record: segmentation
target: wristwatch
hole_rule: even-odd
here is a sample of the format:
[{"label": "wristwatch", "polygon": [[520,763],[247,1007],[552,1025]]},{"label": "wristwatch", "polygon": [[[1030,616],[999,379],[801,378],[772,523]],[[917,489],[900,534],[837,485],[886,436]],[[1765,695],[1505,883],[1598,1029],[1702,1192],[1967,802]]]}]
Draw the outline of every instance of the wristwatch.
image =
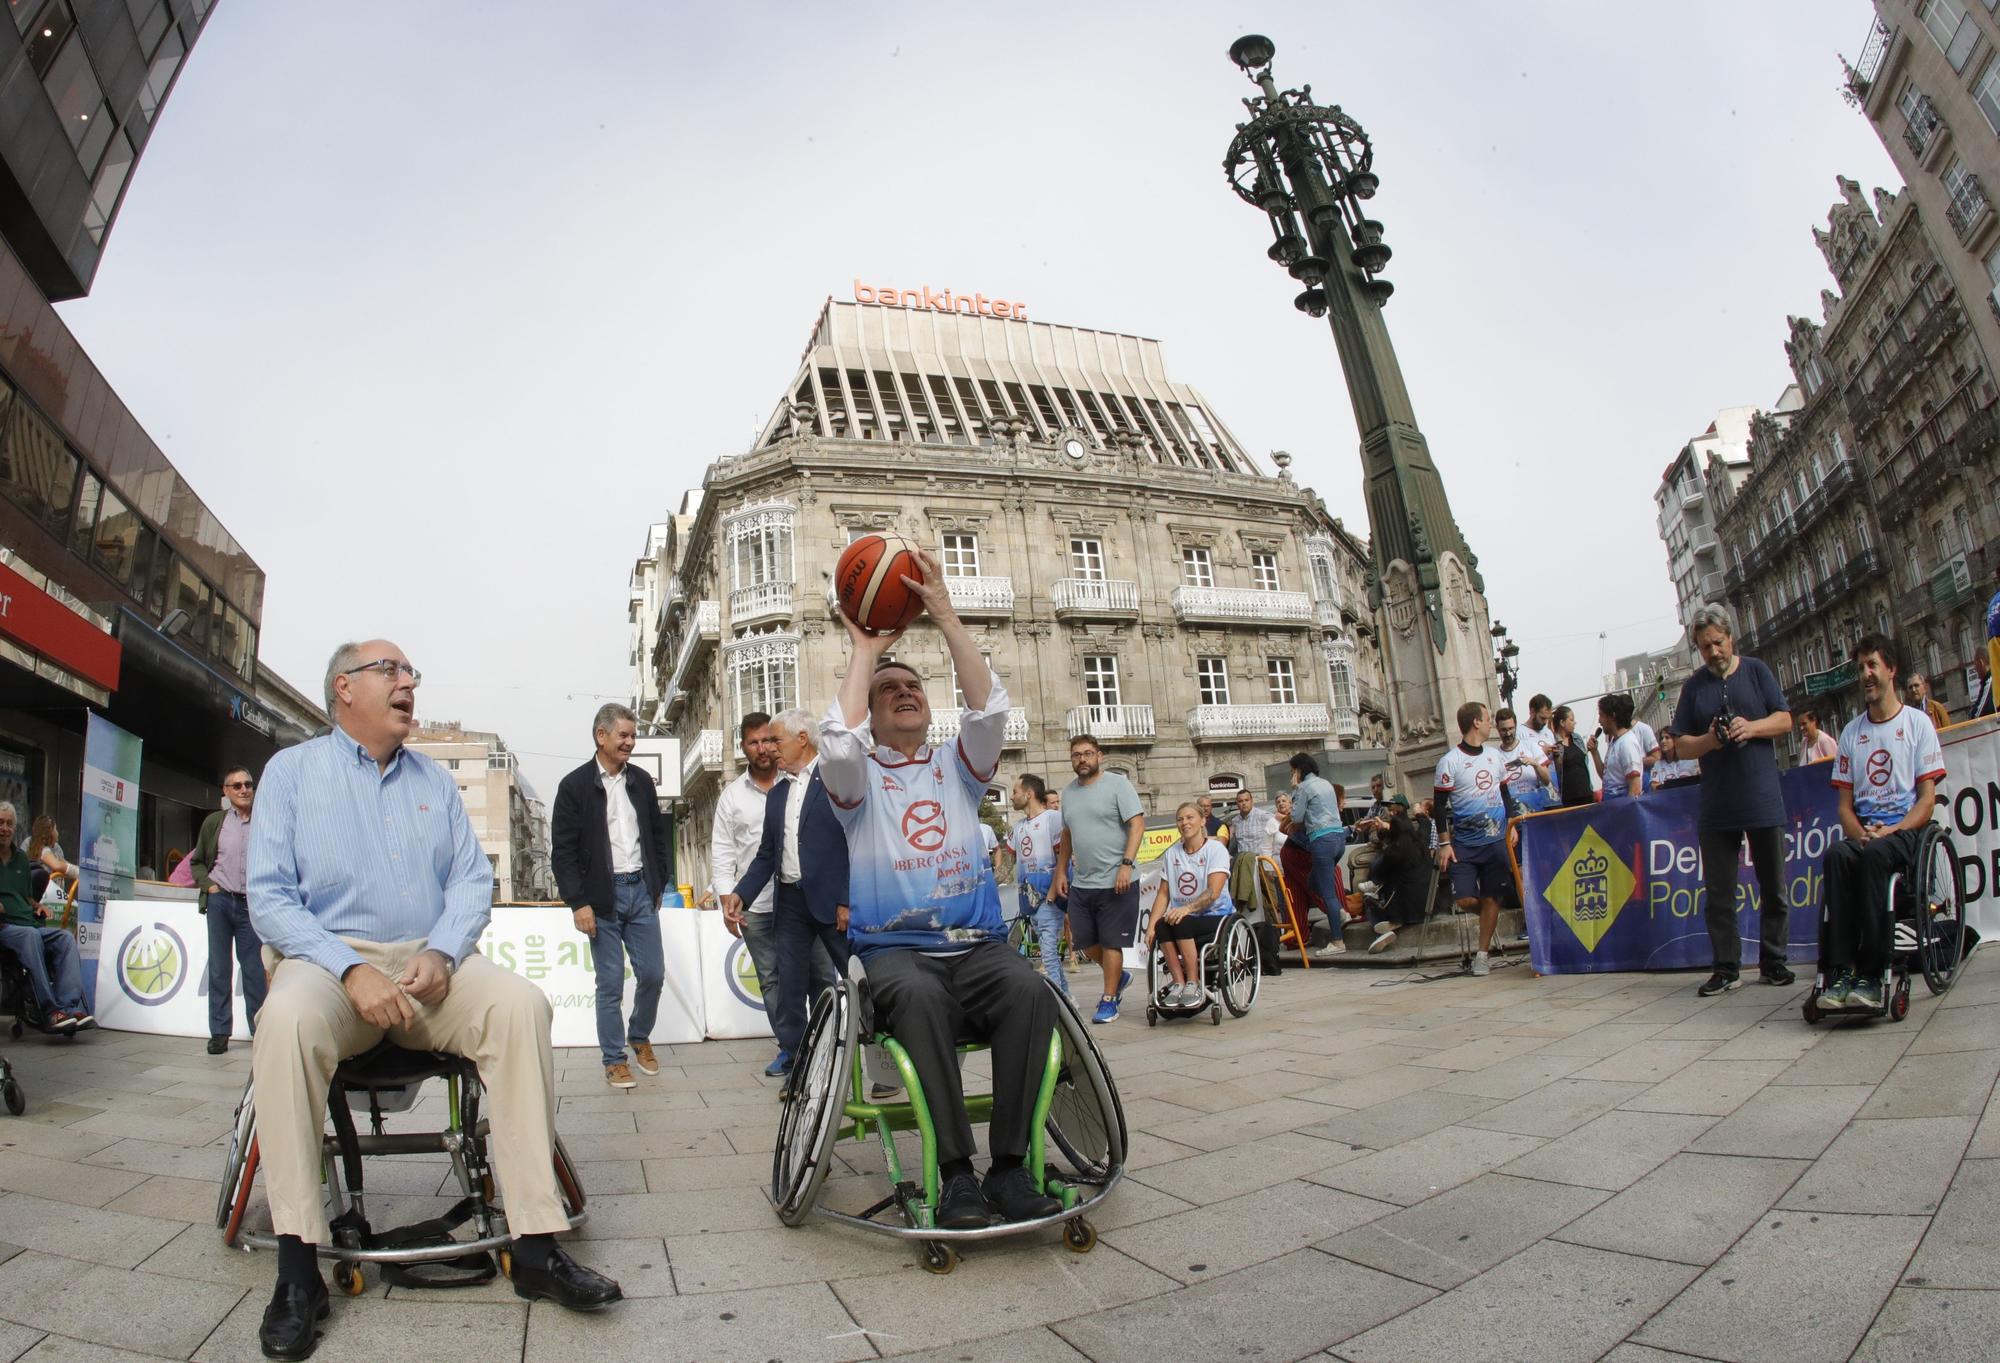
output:
[{"label": "wristwatch", "polygon": [[1119,865],[1126,867],[1134,867],[1135,863],[1133,859],[1129,857],[1125,857],[1120,859]]}]

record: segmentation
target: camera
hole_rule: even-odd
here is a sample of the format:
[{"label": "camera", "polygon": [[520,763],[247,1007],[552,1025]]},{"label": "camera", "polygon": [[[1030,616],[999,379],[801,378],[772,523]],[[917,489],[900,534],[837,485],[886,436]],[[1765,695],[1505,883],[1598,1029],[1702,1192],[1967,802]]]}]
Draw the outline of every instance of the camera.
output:
[{"label": "camera", "polygon": [[1726,700],[1715,716],[1712,726],[1712,733],[1717,742],[1725,746],[1734,746],[1734,740],[1730,737],[1729,730],[1737,716]]}]

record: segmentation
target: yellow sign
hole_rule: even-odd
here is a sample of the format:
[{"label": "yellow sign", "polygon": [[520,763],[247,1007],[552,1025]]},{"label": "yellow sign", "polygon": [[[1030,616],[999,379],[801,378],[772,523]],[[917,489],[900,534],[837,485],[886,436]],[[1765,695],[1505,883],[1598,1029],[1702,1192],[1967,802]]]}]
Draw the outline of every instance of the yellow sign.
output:
[{"label": "yellow sign", "polygon": [[1544,896],[1588,951],[1594,952],[1596,946],[1611,929],[1624,905],[1629,901],[1636,883],[1633,873],[1595,828],[1587,828],[1546,888]]}]

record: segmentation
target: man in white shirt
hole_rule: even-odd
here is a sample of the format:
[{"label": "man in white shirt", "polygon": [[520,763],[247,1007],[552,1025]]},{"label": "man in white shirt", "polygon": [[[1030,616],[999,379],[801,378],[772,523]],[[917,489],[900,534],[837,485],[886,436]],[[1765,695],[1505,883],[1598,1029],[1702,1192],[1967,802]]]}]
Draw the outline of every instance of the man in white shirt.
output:
[{"label": "man in white shirt", "polygon": [[1495,713],[1494,720],[1499,752],[1506,772],[1505,782],[1510,801],[1530,813],[1547,807],[1548,772],[1547,759],[1539,745],[1527,741],[1512,709],[1503,708]]},{"label": "man in white shirt", "polygon": [[[711,887],[719,908],[755,858],[761,840],[768,794],[781,778],[778,763],[778,741],[766,712],[752,712],[745,715],[739,729],[739,746],[745,765],[743,772],[726,786],[719,797],[712,826],[710,850]],[[774,888],[768,884],[730,923],[732,932],[744,939],[758,977],[760,995],[771,1014],[782,984],[773,918]],[[774,1078],[784,1074],[787,1057],[782,1052],[770,1062],[765,1074]]]},{"label": "man in white shirt", "polygon": [[1550,809],[1560,805],[1560,781],[1559,764],[1555,760],[1559,743],[1552,723],[1553,703],[1547,695],[1538,693],[1529,699],[1527,720],[1519,726],[1522,740],[1544,765],[1547,773],[1539,805],[1531,805],[1530,809]]},{"label": "man in white shirt", "polygon": [[1655,770],[1662,757],[1662,747],[1654,730],[1648,723],[1634,719],[1629,727],[1636,740],[1642,754],[1641,783],[1642,792],[1649,793],[1653,788]]}]

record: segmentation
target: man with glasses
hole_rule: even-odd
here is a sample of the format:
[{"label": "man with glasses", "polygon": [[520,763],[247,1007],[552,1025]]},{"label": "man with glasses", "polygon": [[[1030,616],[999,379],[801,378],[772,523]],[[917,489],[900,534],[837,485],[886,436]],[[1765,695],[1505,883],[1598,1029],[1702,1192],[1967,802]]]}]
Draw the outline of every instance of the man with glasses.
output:
[{"label": "man with glasses", "polygon": [[336,1064],[387,1039],[410,1050],[448,1052],[474,1059],[488,1093],[493,1150],[510,1233],[515,1295],[585,1311],[621,1299],[617,1283],[574,1262],[553,1240],[569,1226],[554,1174],[554,1079],[550,1002],[537,986],[480,956],[475,947],[490,918],[493,876],[449,771],[404,745],[412,730],[419,673],[393,643],[376,640],[340,646],[327,665],[324,693],[332,731],[274,755],[265,770],[249,847],[248,890],[252,925],[278,957],[254,1042],[252,1059],[262,1166],[278,1252],[278,1284],[261,1320],[260,1339],[266,1357],[298,1360],[313,1351],[316,1323],[328,1314],[328,1293],[315,1261],[329,1230],[319,1168],[327,1093]]},{"label": "man with glasses", "polygon": [[233,1029],[232,949],[241,972],[246,1019],[253,1032],[266,994],[267,982],[261,959],[261,943],[250,921],[245,891],[247,884],[247,858],[255,782],[247,767],[227,768],[222,777],[226,806],[206,817],[188,862],[198,891],[199,911],[208,918],[209,1036],[207,1054],[225,1054]]},{"label": "man with glasses", "polygon": [[1931,692],[1926,675],[1920,670],[1913,668],[1906,675],[1903,682],[1907,703],[1924,712],[1935,730],[1942,730],[1951,724],[1949,713]]}]

